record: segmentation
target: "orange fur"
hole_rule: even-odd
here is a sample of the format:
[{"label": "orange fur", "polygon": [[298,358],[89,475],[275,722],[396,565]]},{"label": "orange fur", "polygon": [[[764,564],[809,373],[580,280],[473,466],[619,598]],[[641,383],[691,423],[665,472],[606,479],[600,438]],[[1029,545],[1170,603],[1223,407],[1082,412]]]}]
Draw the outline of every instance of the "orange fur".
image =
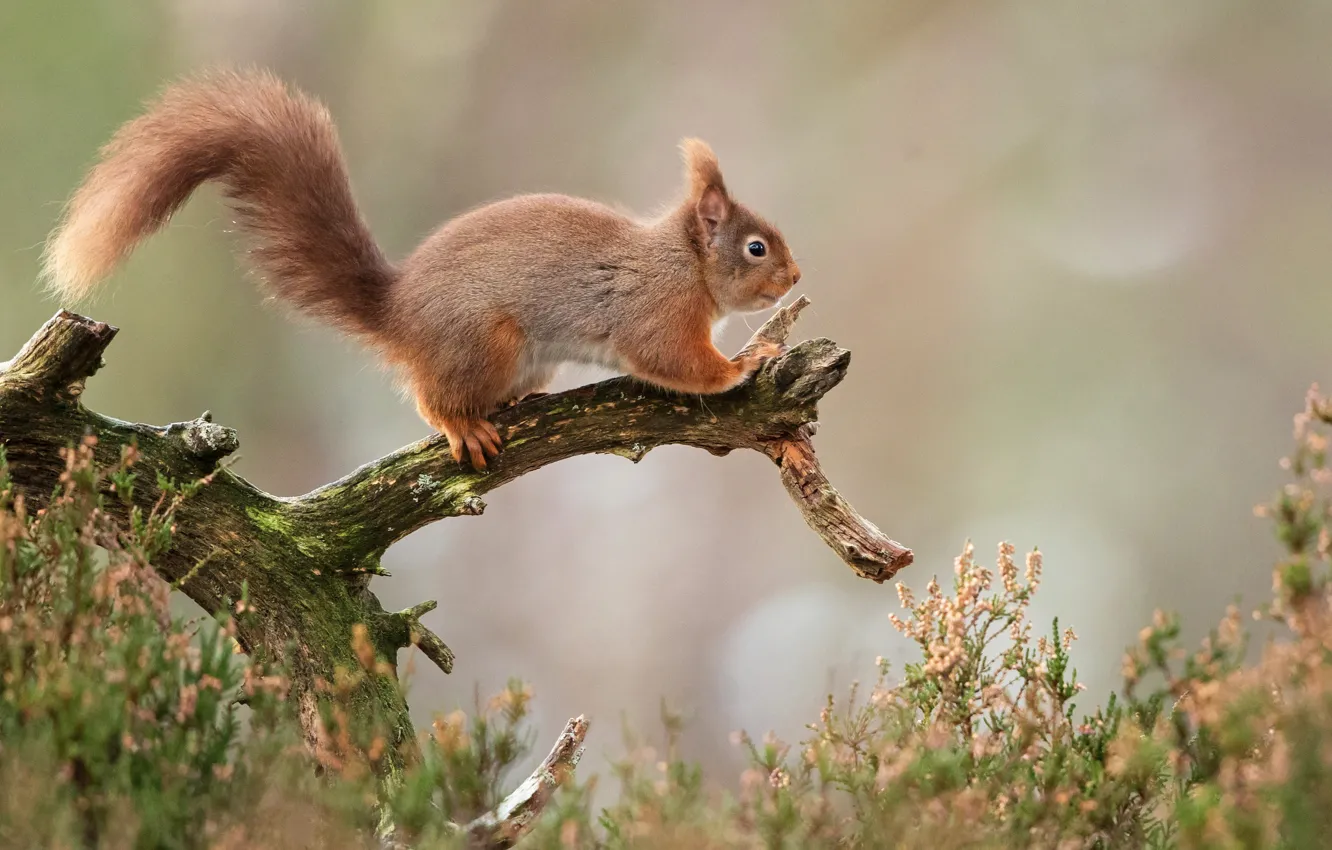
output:
[{"label": "orange fur", "polygon": [[120,128],[69,203],[61,224],[47,246],[43,265],[50,288],[73,301],[87,296],[140,241],[164,225],[200,184],[211,179],[223,183],[237,213],[241,228],[257,238],[249,257],[282,298],[302,310],[355,333],[372,334],[394,272],[361,219],[352,196],[335,127],[325,107],[266,73],[212,73],[168,88],[143,115]]},{"label": "orange fur", "polygon": [[417,399],[418,410],[424,419],[448,438],[453,456],[460,464],[465,450],[472,465],[481,471],[487,467],[487,458],[498,455],[501,441],[497,430],[483,415],[491,412],[512,386],[523,348],[524,334],[514,318],[502,314],[497,316],[485,340],[486,348],[476,354],[488,365],[483,369],[454,375],[436,361],[422,360],[411,363],[408,381]]},{"label": "orange fur", "polygon": [[729,194],[715,152],[699,139],[682,141],[686,193],[677,207],[657,220],[638,221],[599,203],[561,195],[523,195],[488,204],[447,221],[398,264],[384,258],[357,210],[333,122],[322,104],[264,72],[208,74],[170,86],[138,117],[119,129],[72,198],[48,245],[44,264],[50,288],[63,297],[84,298],[145,238],[164,225],[201,183],[221,183],[236,210],[241,229],[254,240],[249,256],[269,287],[288,304],[359,336],[399,369],[423,419],[448,437],[454,457],[482,470],[500,451],[500,436],[487,418],[500,405],[543,389],[561,362],[607,365],[669,390],[703,394],[727,391],[744,381],[776,347],[730,361],[712,344],[711,327],[726,314],[771,308],[799,280],[800,272],[779,230]]}]

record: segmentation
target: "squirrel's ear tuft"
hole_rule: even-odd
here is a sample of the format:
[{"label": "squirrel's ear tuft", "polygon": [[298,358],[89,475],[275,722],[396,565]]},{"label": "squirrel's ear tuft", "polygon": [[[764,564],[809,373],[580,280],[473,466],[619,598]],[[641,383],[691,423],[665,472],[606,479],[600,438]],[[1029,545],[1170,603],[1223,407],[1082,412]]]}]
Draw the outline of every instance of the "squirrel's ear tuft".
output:
[{"label": "squirrel's ear tuft", "polygon": [[721,224],[731,213],[732,201],[726,189],[717,157],[708,144],[698,139],[690,138],[682,141],[680,146],[684,159],[686,179],[689,191],[689,203],[694,205],[697,222],[703,241],[709,243],[714,239]]},{"label": "squirrel's ear tuft", "polygon": [[697,203],[709,188],[717,189],[729,202],[729,195],[726,189],[720,167],[716,155],[706,142],[695,138],[687,138],[682,141],[680,146],[685,166],[685,177],[689,187],[689,198]]}]

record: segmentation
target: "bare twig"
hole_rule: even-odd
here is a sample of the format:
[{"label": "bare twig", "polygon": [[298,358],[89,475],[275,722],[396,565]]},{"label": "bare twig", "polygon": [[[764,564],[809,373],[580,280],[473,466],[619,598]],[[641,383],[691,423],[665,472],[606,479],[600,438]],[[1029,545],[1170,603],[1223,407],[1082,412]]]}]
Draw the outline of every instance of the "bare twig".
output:
[{"label": "bare twig", "polygon": [[588,721],[581,715],[576,718],[570,719],[551,751],[533,773],[499,804],[496,809],[477,818],[467,826],[469,846],[489,850],[503,850],[514,846],[532,827],[540,816],[546,804],[558,788],[572,773],[583,753],[583,743],[588,730]]},{"label": "bare twig", "polygon": [[885,535],[872,523],[860,516],[829,482],[818,463],[807,426],[798,430],[794,437],[776,440],[769,444],[769,454],[779,467],[783,483],[812,529],[859,575],[881,583],[912,562],[913,552]]},{"label": "bare twig", "polygon": [[742,355],[749,354],[761,343],[786,344],[796,321],[800,314],[812,302],[803,294],[794,301],[778,310],[755,332],[738,354]]},{"label": "bare twig", "polygon": [[436,608],[438,603],[432,599],[400,612],[396,616],[400,617],[408,631],[408,640],[410,644],[419,647],[424,655],[446,674],[452,672],[455,657],[451,649],[433,632],[420,622],[420,617]]},{"label": "bare twig", "polygon": [[[775,440],[769,444],[768,454],[779,466],[783,483],[808,524],[858,575],[881,583],[914,561],[912,551],[883,534],[874,524],[860,516],[829,482],[815,456],[812,440],[815,422],[797,428],[792,437]],[[809,299],[802,295],[789,306],[779,311],[755,333],[742,351],[747,352],[762,342],[785,343],[800,312],[810,304]]]}]

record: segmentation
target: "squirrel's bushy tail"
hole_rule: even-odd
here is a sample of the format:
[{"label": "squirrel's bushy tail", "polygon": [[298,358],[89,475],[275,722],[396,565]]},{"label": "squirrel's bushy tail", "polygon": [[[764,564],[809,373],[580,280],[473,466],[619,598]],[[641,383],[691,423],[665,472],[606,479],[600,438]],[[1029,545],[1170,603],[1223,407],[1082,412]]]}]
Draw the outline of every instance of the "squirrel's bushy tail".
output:
[{"label": "squirrel's bushy tail", "polygon": [[300,309],[353,332],[372,333],[378,325],[384,294],[396,274],[374,241],[355,204],[335,127],[325,107],[266,72],[215,72],[171,85],[142,115],[121,127],[70,201],[61,222],[47,244],[43,266],[50,288],[67,298],[84,298],[145,238],[164,225],[199,185],[212,179],[222,184],[236,211],[240,227],[255,239],[250,259],[278,295]]}]

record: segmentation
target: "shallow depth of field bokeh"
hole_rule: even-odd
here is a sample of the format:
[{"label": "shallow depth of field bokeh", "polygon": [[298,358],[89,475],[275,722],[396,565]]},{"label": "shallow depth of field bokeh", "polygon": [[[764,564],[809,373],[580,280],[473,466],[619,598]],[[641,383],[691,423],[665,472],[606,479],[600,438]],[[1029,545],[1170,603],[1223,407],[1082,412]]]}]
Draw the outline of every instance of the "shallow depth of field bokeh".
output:
[{"label": "shallow depth of field bokeh", "polygon": [[[715,146],[732,191],[781,225],[805,272],[799,289],[813,299],[796,336],[829,336],[854,352],[849,379],[823,403],[817,445],[827,472],[858,508],[918,555],[901,578],[919,589],[972,538],[985,554],[1001,539],[1045,551],[1046,580],[1033,615],[1077,628],[1076,663],[1094,701],[1118,684],[1120,654],[1157,607],[1177,609],[1198,636],[1238,593],[1252,602],[1266,593],[1275,546],[1251,509],[1277,486],[1291,418],[1311,381],[1330,382],[1332,171],[1332,4],[1235,0],[1082,4],[915,0],[829,4],[767,2],[622,4],[402,0],[381,4],[287,0],[5,0],[0,13],[0,360],[8,357],[57,307],[35,285],[41,243],[99,144],[172,76],[220,62],[264,64],[326,100],[338,121],[362,209],[388,254],[399,257],[442,220],[488,199],[534,189],[587,195],[651,213],[678,191],[678,139],[699,134]],[[617,748],[620,718],[650,729],[662,698],[690,712],[685,754],[724,771],[740,761],[725,743],[735,728],[799,738],[826,693],[909,651],[887,620],[898,604],[893,589],[858,580],[803,524],[765,458],[663,448],[634,466],[616,457],[586,457],[536,473],[490,496],[485,516],[440,522],[393,548],[375,588],[390,609],[437,597],[441,606],[425,619],[460,656],[453,677],[419,664],[412,703],[420,721],[520,676],[534,684],[538,726],[552,735],[573,713],[592,716],[591,761]],[[430,432],[367,355],[326,329],[286,319],[242,275],[224,206],[207,190],[127,265],[87,313],[123,328],[84,400],[108,416],[163,424],[209,411],[241,433],[239,472],[274,494],[300,494]],[[566,369],[560,388],[605,377],[593,369]],[[722,348],[739,348],[749,331],[734,321]]]}]

